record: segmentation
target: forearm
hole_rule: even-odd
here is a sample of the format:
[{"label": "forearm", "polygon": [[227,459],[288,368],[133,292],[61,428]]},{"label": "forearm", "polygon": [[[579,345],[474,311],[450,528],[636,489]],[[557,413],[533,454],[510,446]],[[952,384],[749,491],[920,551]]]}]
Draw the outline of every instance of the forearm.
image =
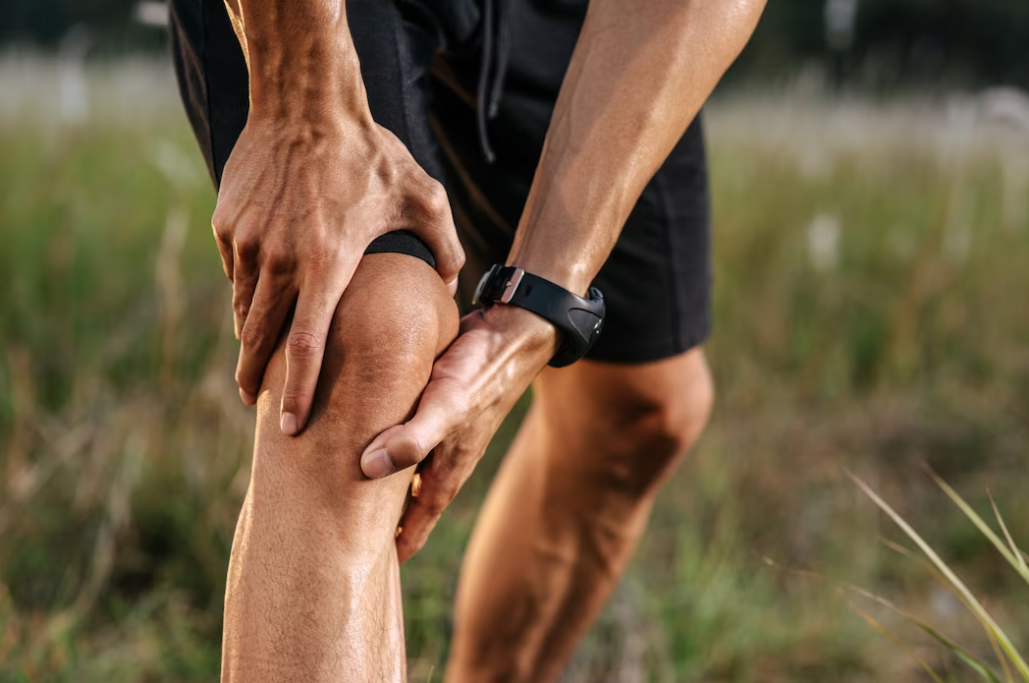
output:
[{"label": "forearm", "polygon": [[231,20],[246,57],[250,78],[250,117],[281,124],[333,124],[348,120],[371,121],[356,51],[348,28],[345,0],[226,0]]},{"label": "forearm", "polygon": [[629,214],[648,181],[664,161],[751,34],[764,5],[763,0],[593,0],[558,100],[539,167],[508,261],[582,294],[607,258]]}]

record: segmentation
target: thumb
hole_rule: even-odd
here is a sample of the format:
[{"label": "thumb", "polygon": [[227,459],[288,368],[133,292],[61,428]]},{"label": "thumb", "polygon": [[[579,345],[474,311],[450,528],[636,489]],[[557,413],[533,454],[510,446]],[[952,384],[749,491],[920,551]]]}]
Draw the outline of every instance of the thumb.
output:
[{"label": "thumb", "polygon": [[414,417],[406,423],[389,428],[376,437],[361,456],[361,468],[366,476],[373,479],[381,478],[419,463],[453,431],[456,423],[454,407],[437,392],[433,392],[431,382],[420,402]]}]

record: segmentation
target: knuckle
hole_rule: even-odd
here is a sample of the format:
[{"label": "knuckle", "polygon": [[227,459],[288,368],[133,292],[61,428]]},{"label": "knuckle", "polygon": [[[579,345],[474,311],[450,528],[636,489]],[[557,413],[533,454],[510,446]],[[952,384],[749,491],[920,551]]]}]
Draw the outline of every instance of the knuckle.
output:
[{"label": "knuckle", "polygon": [[301,412],[300,407],[303,401],[304,394],[299,390],[286,386],[283,391],[281,402],[282,410],[290,412],[297,413]]},{"label": "knuckle", "polygon": [[431,215],[435,217],[445,216],[449,210],[449,200],[444,186],[440,182],[430,178],[423,195],[423,199],[425,210]]},{"label": "knuckle", "polygon": [[272,274],[281,275],[292,271],[294,261],[292,255],[282,248],[268,249],[264,256],[264,267]]},{"label": "knuckle", "polygon": [[232,243],[232,232],[228,227],[223,224],[212,222],[212,229],[216,242],[225,246],[230,247]]},{"label": "knuckle", "polygon": [[434,518],[439,517],[445,510],[453,499],[455,494],[451,493],[448,489],[440,490],[425,503],[427,512]]},{"label": "knuckle", "polygon": [[218,205],[213,213],[211,219],[212,230],[217,238],[223,239],[229,232],[224,210]]},{"label": "knuckle", "polygon": [[244,235],[236,235],[235,242],[235,248],[241,259],[253,259],[257,257],[261,246],[255,236],[246,234]]},{"label": "knuckle", "polygon": [[211,222],[212,230],[217,241],[227,246],[231,247],[235,230],[234,220],[232,212],[223,204],[219,204],[212,213]]},{"label": "knuckle", "polygon": [[250,352],[260,349],[264,346],[268,337],[263,328],[257,325],[245,325],[240,334],[240,342],[243,349]]},{"label": "knuckle", "polygon": [[428,453],[413,437],[399,438],[390,444],[390,451],[395,454],[398,459],[406,463],[417,464],[424,460]]},{"label": "knuckle", "polygon": [[311,358],[317,356],[322,350],[324,342],[321,336],[310,331],[301,329],[291,331],[287,344],[287,351],[295,358]]},{"label": "knuckle", "polygon": [[460,244],[455,238],[453,245],[454,250],[452,256],[455,272],[459,272],[464,266],[466,262],[466,255]]}]

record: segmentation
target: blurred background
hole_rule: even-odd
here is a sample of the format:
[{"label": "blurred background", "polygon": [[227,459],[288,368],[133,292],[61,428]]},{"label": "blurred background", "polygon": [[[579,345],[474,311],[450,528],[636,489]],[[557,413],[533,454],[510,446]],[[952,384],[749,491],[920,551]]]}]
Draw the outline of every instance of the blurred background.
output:
[{"label": "blurred background", "polygon": [[[621,588],[564,676],[563,682],[991,681],[934,638],[848,585],[863,588],[916,615],[1003,675],[989,638],[956,595],[918,558],[897,551],[912,546],[844,474],[849,469],[865,480],[934,545],[1021,649],[1029,647],[1029,588],[925,474],[927,463],[992,522],[990,491],[1016,542],[1029,543],[1029,100],[1029,5],[1025,0],[772,0],[752,42],[707,108],[716,237],[716,331],[709,348],[720,396],[711,427],[660,497],[649,532]],[[0,0],[0,682],[216,681],[225,570],[235,519],[248,481],[253,416],[236,397],[230,295],[208,227],[215,196],[179,103],[167,53],[166,7],[136,0]],[[523,413],[527,397],[500,431],[487,456],[421,554],[404,568],[410,679],[439,681],[448,646],[452,602],[461,555],[485,489]]]}]

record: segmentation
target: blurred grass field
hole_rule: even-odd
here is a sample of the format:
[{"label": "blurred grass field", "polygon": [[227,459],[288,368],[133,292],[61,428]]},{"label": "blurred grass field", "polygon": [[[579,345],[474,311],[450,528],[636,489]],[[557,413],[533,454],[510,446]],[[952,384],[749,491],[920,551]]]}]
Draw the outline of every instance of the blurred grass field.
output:
[{"label": "blurred grass field", "polygon": [[[720,395],[710,430],[659,498],[649,531],[623,585],[566,673],[564,682],[928,681],[913,661],[854,614],[842,582],[864,586],[914,611],[988,659],[989,643],[957,601],[918,566],[882,546],[881,538],[902,539],[843,475],[845,466],[860,474],[938,547],[1023,649],[1029,642],[1029,598],[983,538],[943,499],[919,467],[926,461],[982,511],[991,490],[1016,540],[1029,540],[1029,129],[993,112],[986,98],[929,98],[906,102],[877,102],[790,92],[725,94],[708,109],[716,246],[716,333],[708,349]],[[8,61],[0,65],[0,580],[0,682],[212,681],[217,678],[224,575],[235,519],[247,483],[253,414],[240,404],[232,380],[235,356],[228,293],[208,225],[215,198],[165,67],[113,64],[78,73],[74,66]],[[441,680],[459,561],[480,501],[525,408],[522,402],[422,553],[403,569],[411,681]],[[972,680],[925,639],[908,632],[920,653],[955,681]]]}]

